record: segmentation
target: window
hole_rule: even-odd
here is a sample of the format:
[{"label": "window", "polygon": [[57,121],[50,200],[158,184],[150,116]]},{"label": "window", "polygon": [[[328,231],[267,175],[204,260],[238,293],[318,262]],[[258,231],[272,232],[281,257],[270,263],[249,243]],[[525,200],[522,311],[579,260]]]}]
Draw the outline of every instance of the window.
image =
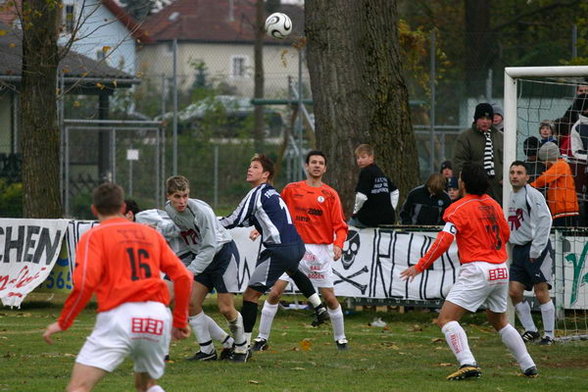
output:
[{"label": "window", "polygon": [[231,61],[231,77],[235,78],[239,78],[246,77],[247,56],[232,56]]},{"label": "window", "polygon": [[68,33],[72,33],[74,30],[75,24],[75,20],[74,5],[72,4],[66,4],[65,7],[65,31]]}]

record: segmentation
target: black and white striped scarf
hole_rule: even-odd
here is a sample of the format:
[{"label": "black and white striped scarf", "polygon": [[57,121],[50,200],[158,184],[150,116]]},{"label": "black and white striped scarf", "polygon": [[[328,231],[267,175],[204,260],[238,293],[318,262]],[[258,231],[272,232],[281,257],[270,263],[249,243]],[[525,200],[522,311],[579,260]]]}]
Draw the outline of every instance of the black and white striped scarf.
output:
[{"label": "black and white striped scarf", "polygon": [[484,168],[489,177],[494,177],[495,175],[494,165],[493,146],[490,131],[486,131],[488,132],[484,132],[485,140],[486,138],[484,153]]}]

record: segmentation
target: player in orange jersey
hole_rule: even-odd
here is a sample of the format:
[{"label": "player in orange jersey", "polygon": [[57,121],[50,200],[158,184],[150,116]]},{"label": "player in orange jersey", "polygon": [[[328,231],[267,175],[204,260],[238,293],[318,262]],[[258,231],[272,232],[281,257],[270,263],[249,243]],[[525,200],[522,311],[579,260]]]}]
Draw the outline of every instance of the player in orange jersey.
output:
[{"label": "player in orange jersey", "polygon": [[[343,312],[334,292],[332,265],[333,260],[338,260],[341,256],[343,244],[347,236],[348,228],[343,215],[340,199],[336,191],[322,182],[322,178],[326,171],[327,165],[326,157],[322,151],[313,150],[307,153],[305,167],[308,176],[306,180],[288,184],[283,190],[281,194],[293,218],[295,227],[305,244],[306,252],[299,265],[299,269],[306,274],[315,287],[319,288],[321,294],[326,302],[333,329],[333,333],[337,348],[341,350],[347,349],[347,341],[344,330]],[[263,307],[258,336],[254,341],[252,350],[258,351],[267,349],[269,336],[273,319],[277,311],[280,297],[292,279],[284,273],[274,285]],[[253,237],[257,236],[254,231]]]},{"label": "player in orange jersey", "polygon": [[456,238],[461,266],[457,280],[451,289],[442,307],[436,323],[440,326],[447,342],[460,364],[460,368],[448,376],[447,380],[459,380],[480,376],[481,372],[469,347],[467,336],[459,321],[467,311],[474,312],[482,305],[486,306],[488,320],[499,334],[502,340],[518,362],[524,375],[530,377],[537,377],[537,369],[521,337],[515,328],[509,324],[506,315],[508,286],[509,280],[505,245],[509,238],[510,231],[502,209],[499,204],[486,193],[490,185],[488,176],[482,165],[471,163],[463,166],[459,181],[460,192],[465,196],[449,206],[442,217],[446,224],[430,248],[417,264],[401,272],[402,279],[411,281],[419,274],[428,268],[447,250]]},{"label": "player in orange jersey", "polygon": [[[107,373],[112,371],[130,354],[134,361],[136,391],[159,392],[165,391],[155,382],[164,374],[164,359],[171,337],[178,339],[186,338],[190,332],[187,322],[188,306],[193,277],[169,247],[163,237],[155,230],[145,225],[128,221],[123,215],[125,207],[122,187],[108,183],[99,186],[93,192],[92,211],[101,223],[83,234],[77,246],[76,255],[76,267],[73,278],[74,286],[57,321],[49,325],[43,334],[45,341],[51,345],[53,334],[68,329],[95,292],[97,298],[98,311],[95,328],[78,354],[67,391],[90,391]],[[160,277],[160,272],[164,272],[174,281],[175,303],[173,318],[168,307],[169,295],[166,284]]]}]

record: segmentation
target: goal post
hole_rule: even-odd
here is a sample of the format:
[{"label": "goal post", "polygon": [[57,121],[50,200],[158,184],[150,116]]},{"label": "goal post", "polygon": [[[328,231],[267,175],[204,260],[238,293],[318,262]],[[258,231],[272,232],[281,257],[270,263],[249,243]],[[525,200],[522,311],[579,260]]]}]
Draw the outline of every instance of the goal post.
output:
[{"label": "goal post", "polygon": [[[561,113],[574,102],[575,94],[562,94],[562,91],[571,91],[579,84],[588,84],[588,66],[551,66],[547,67],[506,67],[504,73],[504,137],[503,160],[503,209],[508,214],[512,189],[509,182],[509,164],[515,160],[524,160],[523,137],[538,136],[539,124],[543,119],[554,119],[554,113]],[[588,339],[588,260],[583,260],[588,246],[588,230],[582,229],[573,230],[555,230],[551,237],[554,243],[555,252],[552,296],[555,300],[556,310],[556,328],[558,340]],[[576,187],[581,204],[588,206],[588,190],[580,192]],[[514,310],[509,306],[509,319],[514,322]],[[542,324],[540,320],[537,326],[542,332]],[[575,176],[579,173],[576,165]]]}]

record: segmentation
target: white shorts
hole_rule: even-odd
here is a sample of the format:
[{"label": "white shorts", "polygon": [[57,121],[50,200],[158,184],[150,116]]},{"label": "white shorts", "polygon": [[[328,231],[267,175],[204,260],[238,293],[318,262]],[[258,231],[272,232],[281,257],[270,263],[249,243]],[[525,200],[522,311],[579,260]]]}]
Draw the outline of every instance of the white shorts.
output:
[{"label": "white shorts", "polygon": [[[305,248],[306,250],[303,258],[299,264],[299,270],[303,272],[311,281],[316,288],[330,288],[334,287],[334,281],[332,269],[333,256],[332,251],[332,245],[322,244],[305,244]],[[285,273],[278,279],[290,282],[291,285],[293,280]]]},{"label": "white shorts", "polygon": [[477,311],[480,306],[485,305],[486,308],[496,313],[504,313],[507,309],[507,298],[509,277],[507,263],[496,264],[485,262],[469,262],[461,265],[459,274],[456,282],[451,288],[446,300],[472,312]]},{"label": "white shorts", "polygon": [[148,373],[152,379],[158,379],[163,375],[165,366],[164,357],[168,350],[171,337],[172,319],[170,310],[163,303],[151,301],[147,302],[136,302],[126,303],[108,311],[98,313],[94,329],[91,334],[86,340],[76,359],[77,363],[102,369],[111,373],[129,354],[134,362],[134,371],[138,373]]}]

